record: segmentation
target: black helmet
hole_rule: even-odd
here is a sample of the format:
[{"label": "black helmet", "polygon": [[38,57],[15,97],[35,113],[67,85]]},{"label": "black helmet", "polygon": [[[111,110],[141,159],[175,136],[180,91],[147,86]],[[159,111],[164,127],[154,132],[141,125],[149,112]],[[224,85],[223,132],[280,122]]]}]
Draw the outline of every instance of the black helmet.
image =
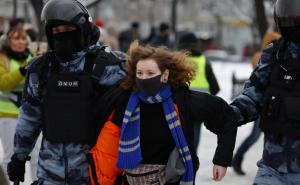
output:
[{"label": "black helmet", "polygon": [[282,35],[282,36],[288,40],[299,42],[300,42],[300,1],[298,0],[277,0],[274,9],[274,18],[279,31]]},{"label": "black helmet", "polygon": [[52,27],[59,25],[66,24],[71,24],[75,26],[80,30],[81,34],[80,41],[83,48],[98,41],[100,34],[99,28],[93,24],[92,19],[88,11],[79,1],[75,0],[49,0],[44,6],[42,10],[41,16],[41,20],[45,22],[45,27],[48,43],[51,49],[53,49],[52,32]]}]

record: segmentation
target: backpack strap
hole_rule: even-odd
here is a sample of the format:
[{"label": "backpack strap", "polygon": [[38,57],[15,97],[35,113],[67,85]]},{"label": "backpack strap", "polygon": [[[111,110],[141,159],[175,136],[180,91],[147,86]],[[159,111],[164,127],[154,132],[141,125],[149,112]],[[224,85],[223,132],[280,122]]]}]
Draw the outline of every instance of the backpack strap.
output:
[{"label": "backpack strap", "polygon": [[[262,52],[267,53],[271,56],[269,60],[271,61],[271,70],[272,70],[274,65],[278,64],[281,65],[283,60],[281,60],[283,56],[283,52],[285,51],[286,43],[284,39],[282,38],[278,39],[280,40],[274,41]],[[264,91],[265,91],[266,87],[266,85],[262,84],[258,78],[255,74],[256,73],[252,73],[249,79],[257,89]]]},{"label": "backpack strap", "polygon": [[279,62],[281,64],[283,60],[282,60],[284,56],[284,53],[287,47],[287,43],[285,39],[284,38],[280,38],[279,40],[273,42],[273,46],[271,56],[272,56],[272,60],[276,62]]},{"label": "backpack strap", "polygon": [[[25,82],[24,89],[22,95],[22,101],[26,100],[30,102],[35,105],[39,103],[36,99],[29,95],[27,90],[29,83],[29,75],[32,73],[36,73],[38,80],[39,88],[42,89],[46,83],[47,81],[47,73],[49,69],[49,65],[51,61],[51,58],[52,52],[48,52],[43,55],[36,57],[32,58],[27,67],[28,71],[25,78]],[[37,96],[41,97],[41,91],[39,91],[39,95]]]}]

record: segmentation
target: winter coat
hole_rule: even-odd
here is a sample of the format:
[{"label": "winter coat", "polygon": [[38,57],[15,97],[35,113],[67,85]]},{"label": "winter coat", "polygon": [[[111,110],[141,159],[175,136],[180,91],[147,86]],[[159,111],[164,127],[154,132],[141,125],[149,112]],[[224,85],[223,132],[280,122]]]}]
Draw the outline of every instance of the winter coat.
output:
[{"label": "winter coat", "polygon": [[[183,129],[191,154],[195,173],[199,166],[198,158],[193,144],[194,138],[193,121],[205,122],[203,123],[209,130],[218,135],[218,145],[212,163],[226,167],[231,165],[232,156],[235,143],[236,132],[235,119],[233,111],[225,101],[218,97],[203,93],[190,90],[186,88],[182,88],[173,91],[173,97],[174,103],[178,109],[180,119]],[[105,107],[106,111],[113,110],[113,116],[106,123],[99,136],[97,145],[92,151],[94,150],[93,158],[99,162],[95,164],[96,168],[95,176],[97,176],[99,184],[106,183],[108,178],[111,181],[107,185],[113,184],[117,177],[122,171],[116,167],[117,156],[118,152],[118,143],[120,135],[120,130],[124,114],[128,101],[130,95],[130,91],[119,90],[122,91],[115,101],[112,101],[113,93],[110,93],[102,102]],[[155,105],[141,104],[141,146],[143,159],[142,163],[147,164],[150,160],[152,164],[158,163],[166,165],[168,157],[175,145],[173,142],[167,143],[166,135],[170,134],[167,124],[161,124],[156,122],[164,115],[160,104]],[[143,143],[143,135],[148,135],[144,137],[147,137]],[[162,144],[157,141],[164,138]],[[153,123],[151,126],[149,122]]]}]

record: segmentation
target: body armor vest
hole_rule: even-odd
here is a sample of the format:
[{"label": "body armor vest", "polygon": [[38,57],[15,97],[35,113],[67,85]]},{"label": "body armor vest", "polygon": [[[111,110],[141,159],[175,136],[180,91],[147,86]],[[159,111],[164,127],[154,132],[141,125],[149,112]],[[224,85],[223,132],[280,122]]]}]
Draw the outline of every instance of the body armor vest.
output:
[{"label": "body armor vest", "polygon": [[300,61],[292,58],[290,53],[287,48],[283,50],[283,57],[272,58],[275,59],[271,72],[270,80],[269,84],[266,89],[266,101],[263,107],[260,125],[261,129],[266,133],[281,136],[286,136],[294,138],[300,138]]},{"label": "body armor vest", "polygon": [[[51,142],[60,143],[78,143],[94,145],[105,118],[98,105],[102,102],[101,98],[111,85],[116,84],[127,74],[123,68],[124,59],[113,53],[107,53],[102,48],[98,49],[89,51],[86,56],[86,59],[83,71],[79,72],[59,72],[59,65],[53,53],[49,52],[42,56],[37,58],[29,68],[29,74],[37,74],[38,78],[39,90],[35,96],[40,98],[43,112],[42,120],[43,124],[43,133],[46,139]],[[22,97],[27,101],[39,105],[39,102],[26,91]],[[29,77],[26,80],[26,88],[29,83]]]},{"label": "body armor vest", "polygon": [[82,72],[69,72],[71,73],[56,74],[52,74],[47,84],[47,90],[44,99],[44,134],[47,139],[52,142],[62,142],[85,143],[90,143],[95,137],[95,123],[93,119],[92,109],[93,95],[93,89],[92,80],[89,75]]}]

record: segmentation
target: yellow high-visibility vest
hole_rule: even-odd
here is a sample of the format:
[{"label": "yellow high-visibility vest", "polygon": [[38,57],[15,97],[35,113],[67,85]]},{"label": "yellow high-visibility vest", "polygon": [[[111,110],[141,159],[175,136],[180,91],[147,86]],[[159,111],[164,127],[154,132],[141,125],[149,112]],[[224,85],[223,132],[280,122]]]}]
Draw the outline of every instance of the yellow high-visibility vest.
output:
[{"label": "yellow high-visibility vest", "polygon": [[[19,112],[19,108],[9,99],[11,98],[15,98],[13,97],[16,96],[9,92],[22,92],[24,87],[25,79],[25,77],[22,82],[19,84],[13,89],[9,91],[0,91],[0,117],[18,117]],[[18,70],[20,66],[21,67],[19,62],[13,59],[10,59],[9,63],[10,67],[10,70]],[[27,63],[32,57],[30,56],[26,59]]]},{"label": "yellow high-visibility vest", "polygon": [[198,69],[196,77],[191,83],[190,86],[192,90],[196,90],[197,91],[209,93],[209,83],[206,77],[205,69],[206,65],[206,60],[204,55],[202,55],[198,57],[190,57],[190,59],[196,63],[198,67]]}]

